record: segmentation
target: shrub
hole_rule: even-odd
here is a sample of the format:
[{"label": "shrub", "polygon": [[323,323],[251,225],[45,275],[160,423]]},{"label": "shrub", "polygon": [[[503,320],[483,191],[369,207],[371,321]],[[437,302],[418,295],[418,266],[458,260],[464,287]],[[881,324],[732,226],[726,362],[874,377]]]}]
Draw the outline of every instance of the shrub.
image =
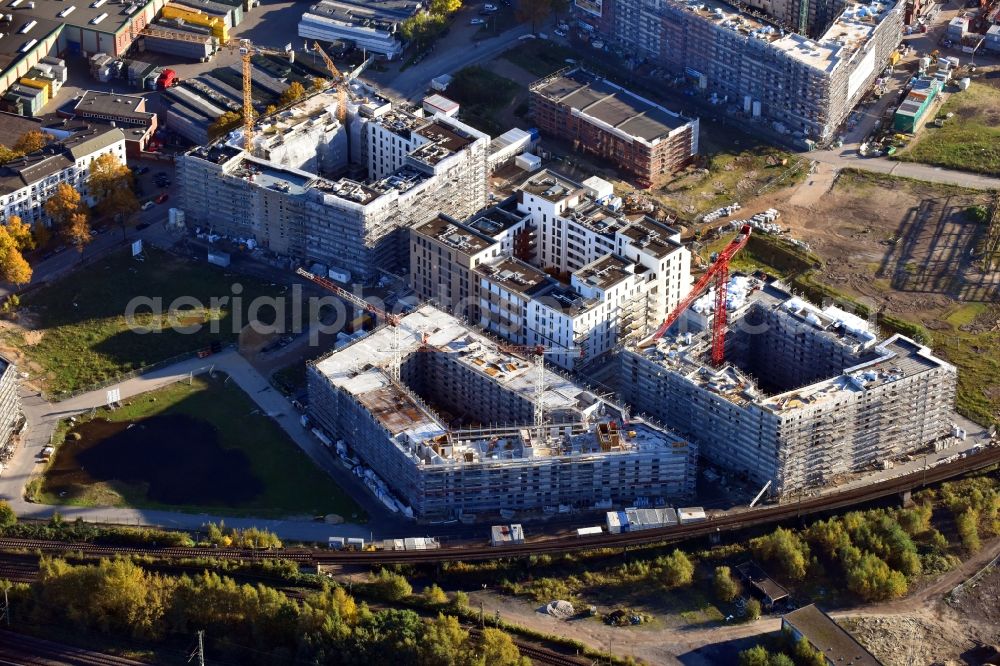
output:
[{"label": "shrub", "polygon": [[740,583],[734,579],[728,566],[718,566],[715,570],[713,580],[713,588],[716,596],[720,601],[728,603],[734,600],[740,593]]},{"label": "shrub", "polygon": [[7,528],[17,524],[17,517],[13,510],[6,501],[0,500],[0,528]]},{"label": "shrub", "polygon": [[760,602],[755,598],[751,598],[746,602],[744,613],[746,621],[751,622],[758,620],[761,616],[762,612],[762,607]]},{"label": "shrub", "polygon": [[388,601],[399,601],[411,595],[413,590],[411,586],[404,576],[382,569],[378,573],[374,575],[371,585],[372,594],[380,599]]},{"label": "shrub", "polygon": [[694,565],[685,553],[679,549],[675,549],[672,553],[663,558],[663,578],[665,585],[669,588],[675,588],[690,585],[693,579],[694,569]]},{"label": "shrub", "polygon": [[441,605],[448,602],[448,597],[441,587],[436,584],[433,584],[424,588],[423,595],[425,602],[432,605]]}]

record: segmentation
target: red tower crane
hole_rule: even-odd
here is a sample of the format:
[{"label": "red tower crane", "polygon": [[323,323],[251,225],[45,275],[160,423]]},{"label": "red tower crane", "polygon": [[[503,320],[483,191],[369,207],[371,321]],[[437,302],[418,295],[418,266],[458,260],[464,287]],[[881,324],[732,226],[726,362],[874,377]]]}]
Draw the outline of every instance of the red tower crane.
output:
[{"label": "red tower crane", "polygon": [[720,252],[716,260],[712,263],[687,295],[667,317],[653,335],[640,343],[640,347],[645,347],[661,338],[687,309],[705,290],[711,282],[715,280],[715,305],[712,329],[712,350],[711,354],[712,364],[717,367],[724,363],[725,349],[725,336],[728,322],[726,308],[729,277],[729,262],[747,243],[751,233],[751,226],[744,225],[737,236]]}]

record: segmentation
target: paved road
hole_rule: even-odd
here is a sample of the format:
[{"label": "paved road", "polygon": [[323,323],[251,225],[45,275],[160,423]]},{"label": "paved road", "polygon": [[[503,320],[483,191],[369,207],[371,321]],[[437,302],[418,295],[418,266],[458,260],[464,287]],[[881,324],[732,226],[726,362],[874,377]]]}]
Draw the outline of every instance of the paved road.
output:
[{"label": "paved road", "polygon": [[878,158],[862,158],[857,153],[857,144],[845,144],[842,148],[823,151],[813,151],[804,155],[809,159],[832,165],[839,169],[850,168],[911,178],[926,181],[986,190],[1000,190],[1000,178],[949,169],[916,163],[894,161],[884,157]]},{"label": "paved road", "polygon": [[[70,520],[80,517],[88,521],[124,524],[141,524],[197,531],[205,522],[223,520],[232,527],[256,526],[269,529],[286,539],[324,542],[330,534],[371,537],[370,526],[357,524],[329,525],[313,521],[271,520],[124,508],[55,507],[30,503],[23,500],[23,488],[35,470],[35,459],[41,449],[49,443],[54,427],[61,420],[103,405],[107,399],[105,390],[101,389],[58,403],[46,403],[34,393],[22,397],[29,428],[26,440],[0,478],[0,498],[7,499],[20,517],[47,518],[55,511]],[[123,400],[185,379],[192,373],[208,372],[212,369],[225,372],[267,413],[272,417],[318,466],[330,473],[346,492],[350,493],[379,524],[381,536],[413,536],[412,524],[390,515],[325,449],[299,422],[298,414],[284,396],[272,389],[264,378],[235,351],[227,351],[205,359],[192,359],[118,384]]]},{"label": "paved road", "polygon": [[515,44],[520,37],[531,33],[530,24],[521,24],[495,37],[476,43],[471,41],[469,27],[478,30],[478,26],[467,26],[468,19],[465,15],[474,16],[475,12],[470,9],[462,11],[456,19],[451,32],[447,38],[439,42],[434,52],[419,63],[399,72],[398,65],[392,66],[388,72],[368,72],[363,78],[370,78],[384,93],[401,100],[418,101],[428,88],[431,79],[444,74],[450,74],[462,68],[495,58]]}]

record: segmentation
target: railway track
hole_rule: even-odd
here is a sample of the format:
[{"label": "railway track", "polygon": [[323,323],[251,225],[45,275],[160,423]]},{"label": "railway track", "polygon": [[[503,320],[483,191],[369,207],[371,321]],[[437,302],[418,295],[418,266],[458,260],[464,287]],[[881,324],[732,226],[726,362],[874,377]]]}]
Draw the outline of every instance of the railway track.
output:
[{"label": "railway track", "polygon": [[993,447],[981,453],[943,465],[834,494],[822,495],[780,505],[732,513],[703,522],[664,528],[618,534],[607,534],[591,537],[549,538],[514,546],[496,547],[454,547],[428,551],[360,552],[317,552],[314,559],[317,564],[341,564],[436,563],[444,561],[471,561],[505,557],[520,557],[543,553],[558,554],[598,548],[623,548],[632,546],[674,542],[778,522],[806,515],[839,509],[903,493],[1000,463],[1000,448]]},{"label": "railway track", "polygon": [[0,629],[0,666],[145,666],[146,663],[66,645]]},{"label": "railway track", "polygon": [[152,556],[170,559],[197,558],[218,558],[251,560],[281,558],[307,565],[324,564],[344,564],[371,565],[398,563],[436,563],[446,561],[473,561],[504,557],[522,557],[541,553],[556,554],[601,548],[622,548],[661,542],[669,543],[778,522],[806,515],[839,509],[909,491],[1000,463],[1000,447],[991,447],[983,452],[943,465],[837,493],[810,497],[797,502],[726,514],[704,522],[644,531],[586,537],[548,537],[520,545],[497,548],[481,545],[452,546],[428,551],[393,551],[355,552],[300,549],[265,550],[170,547],[120,547],[95,544],[7,538],[0,538],[0,550],[34,550],[47,554],[79,551],[85,555],[110,557],[120,555]]}]

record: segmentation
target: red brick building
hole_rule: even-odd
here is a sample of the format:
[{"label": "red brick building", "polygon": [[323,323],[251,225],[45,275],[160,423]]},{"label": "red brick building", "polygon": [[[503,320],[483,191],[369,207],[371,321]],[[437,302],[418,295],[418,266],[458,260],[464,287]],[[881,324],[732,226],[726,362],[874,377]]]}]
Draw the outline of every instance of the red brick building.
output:
[{"label": "red brick building", "polygon": [[689,163],[698,151],[699,121],[669,110],[582,69],[576,69],[543,79],[532,85],[530,101],[535,121],[542,132],[573,143],[574,149],[609,160],[641,187],[650,187],[659,175],[672,173]]}]

